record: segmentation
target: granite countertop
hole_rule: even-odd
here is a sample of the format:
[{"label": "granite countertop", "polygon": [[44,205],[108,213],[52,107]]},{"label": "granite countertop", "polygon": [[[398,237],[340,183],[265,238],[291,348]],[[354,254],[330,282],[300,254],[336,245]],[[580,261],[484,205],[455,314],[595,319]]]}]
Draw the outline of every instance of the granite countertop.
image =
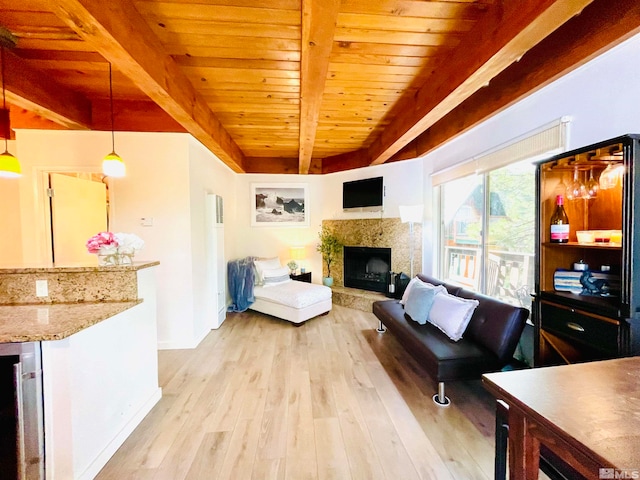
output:
[{"label": "granite countertop", "polygon": [[29,265],[29,264],[13,267],[0,267],[0,273],[5,274],[45,273],[69,273],[92,272],[107,272],[130,271],[137,271],[146,268],[159,265],[160,261],[134,261],[132,265],[102,266],[97,266],[95,262],[86,264],[66,265],[62,265],[48,264],[50,265],[37,264]]},{"label": "granite countertop", "polygon": [[[72,303],[7,305],[0,305],[0,343],[42,341],[63,339],[122,312],[139,304],[144,300],[139,299],[134,301],[116,302]],[[131,267],[108,267],[112,268],[133,268]]]}]

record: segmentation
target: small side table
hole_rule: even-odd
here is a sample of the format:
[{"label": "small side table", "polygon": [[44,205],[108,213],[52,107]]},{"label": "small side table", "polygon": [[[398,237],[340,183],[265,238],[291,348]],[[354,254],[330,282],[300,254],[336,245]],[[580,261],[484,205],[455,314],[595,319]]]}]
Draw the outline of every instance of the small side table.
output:
[{"label": "small side table", "polygon": [[290,279],[308,283],[312,283],[312,276],[311,272],[306,272],[304,273],[298,274],[294,274],[290,275]]}]

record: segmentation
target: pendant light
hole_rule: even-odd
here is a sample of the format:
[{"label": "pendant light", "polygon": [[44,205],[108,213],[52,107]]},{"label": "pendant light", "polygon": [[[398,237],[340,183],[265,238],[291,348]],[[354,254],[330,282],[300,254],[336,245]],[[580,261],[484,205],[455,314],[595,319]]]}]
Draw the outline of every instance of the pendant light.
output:
[{"label": "pendant light", "polygon": [[1,69],[2,84],[3,106],[0,112],[0,118],[2,122],[5,145],[5,149],[4,153],[0,154],[0,177],[11,178],[16,178],[21,176],[21,166],[17,158],[8,152],[8,139],[10,136],[10,121],[9,110],[6,106],[5,79],[4,72],[5,68],[4,45],[0,45],[0,60],[2,64]]},{"label": "pendant light", "polygon": [[126,168],[124,163],[120,156],[115,151],[114,128],[113,100],[112,77],[112,69],[111,62],[109,62],[109,75],[110,97],[111,130],[112,136],[112,152],[105,156],[102,166],[104,175],[111,177],[124,177],[126,172]]}]

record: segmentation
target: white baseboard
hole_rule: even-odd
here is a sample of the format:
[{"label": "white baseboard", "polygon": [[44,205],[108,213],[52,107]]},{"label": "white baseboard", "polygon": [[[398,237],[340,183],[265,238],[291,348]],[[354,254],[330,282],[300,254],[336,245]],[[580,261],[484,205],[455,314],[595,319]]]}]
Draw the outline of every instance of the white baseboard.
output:
[{"label": "white baseboard", "polygon": [[163,350],[186,349],[192,349],[196,348],[197,344],[193,341],[187,343],[183,341],[178,342],[176,341],[158,341],[157,346],[158,350]]},{"label": "white baseboard", "polygon": [[145,401],[131,418],[111,441],[82,474],[77,477],[80,480],[90,480],[94,479],[109,460],[146,416],[162,397],[162,388],[157,388],[149,398]]}]

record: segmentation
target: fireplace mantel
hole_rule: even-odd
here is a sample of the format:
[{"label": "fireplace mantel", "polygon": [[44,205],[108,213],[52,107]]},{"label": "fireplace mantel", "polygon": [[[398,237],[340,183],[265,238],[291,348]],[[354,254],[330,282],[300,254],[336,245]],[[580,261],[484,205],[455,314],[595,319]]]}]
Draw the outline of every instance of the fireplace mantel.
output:
[{"label": "fireplace mantel", "polygon": [[[322,225],[328,227],[347,246],[382,247],[392,249],[391,262],[391,270],[395,272],[403,272],[408,275],[410,271],[410,246],[409,223],[402,223],[399,218],[383,218],[380,219],[328,220],[323,220]],[[414,272],[420,272],[422,263],[422,224],[414,224]],[[332,263],[331,272],[334,279],[334,285],[344,287],[343,268],[343,257],[341,252]],[[323,276],[326,276],[326,264],[323,263]]]}]

